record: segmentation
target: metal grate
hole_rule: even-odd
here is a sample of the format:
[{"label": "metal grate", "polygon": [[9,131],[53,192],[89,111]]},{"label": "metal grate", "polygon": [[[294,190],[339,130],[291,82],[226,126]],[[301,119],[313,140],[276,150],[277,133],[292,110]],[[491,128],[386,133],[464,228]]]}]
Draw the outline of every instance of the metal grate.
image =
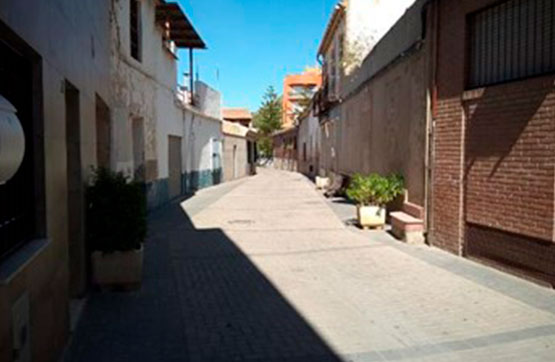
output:
[{"label": "metal grate", "polygon": [[510,0],[473,14],[469,18],[469,63],[468,86],[472,88],[555,72],[555,2],[551,0]]}]

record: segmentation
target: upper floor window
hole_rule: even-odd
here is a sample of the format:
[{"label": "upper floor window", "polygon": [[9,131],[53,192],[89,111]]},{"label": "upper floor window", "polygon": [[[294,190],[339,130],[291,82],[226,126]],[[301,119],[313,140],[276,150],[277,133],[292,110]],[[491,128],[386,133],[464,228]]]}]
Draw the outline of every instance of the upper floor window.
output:
[{"label": "upper floor window", "polygon": [[555,71],[555,5],[553,0],[510,0],[473,14],[469,18],[469,36],[468,87],[475,87],[488,85],[549,73]]},{"label": "upper floor window", "polygon": [[130,0],[130,52],[132,57],[137,60],[141,62],[141,16],[140,18],[141,10],[140,5],[141,5],[139,0]]}]

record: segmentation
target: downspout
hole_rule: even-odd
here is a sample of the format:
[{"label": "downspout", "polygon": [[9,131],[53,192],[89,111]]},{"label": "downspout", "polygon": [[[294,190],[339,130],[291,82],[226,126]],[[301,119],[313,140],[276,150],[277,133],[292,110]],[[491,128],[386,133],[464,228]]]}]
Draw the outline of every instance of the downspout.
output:
[{"label": "downspout", "polygon": [[190,88],[190,92],[191,96],[190,103],[192,105],[194,105],[194,93],[193,88],[194,84],[193,73],[193,48],[189,48],[189,72]]},{"label": "downspout", "polygon": [[431,68],[427,96],[426,138],[425,167],[425,220],[426,242],[431,246],[430,233],[432,227],[433,209],[432,203],[433,195],[433,174],[434,152],[434,136],[435,120],[437,109],[437,72],[439,52],[439,0],[431,0],[433,15],[432,34],[429,34],[433,37],[432,46],[430,52],[430,60]]}]

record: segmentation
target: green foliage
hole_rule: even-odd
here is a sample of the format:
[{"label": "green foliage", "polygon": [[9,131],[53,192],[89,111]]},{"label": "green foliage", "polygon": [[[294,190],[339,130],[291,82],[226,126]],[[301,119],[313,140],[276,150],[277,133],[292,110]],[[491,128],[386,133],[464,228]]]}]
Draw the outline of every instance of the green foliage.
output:
[{"label": "green foliage", "polygon": [[269,135],[281,128],[282,116],[282,102],[281,97],[279,97],[272,86],[269,86],[263,97],[262,103],[260,107],[253,117],[254,126],[264,135]]},{"label": "green foliage", "polygon": [[262,157],[271,157],[273,152],[273,143],[271,137],[267,136],[262,136],[258,139],[257,143],[259,152]]},{"label": "green foliage", "polygon": [[95,169],[93,184],[87,188],[86,194],[87,206],[87,236],[88,242],[92,249],[104,252],[125,251],[139,249],[145,238],[147,230],[146,209],[146,199],[143,183],[130,182],[120,173],[116,173],[104,168]]},{"label": "green foliage", "polygon": [[404,189],[404,181],[401,175],[390,175],[388,178],[375,173],[366,176],[359,174],[354,175],[346,191],[348,198],[354,201],[361,206],[375,205],[373,206],[383,206],[392,201],[398,196],[402,194]]},{"label": "green foliage", "polygon": [[272,147],[271,134],[280,129],[281,129],[282,119],[282,99],[277,94],[271,85],[264,94],[262,103],[258,111],[254,114],[253,121],[254,127],[257,128],[260,134],[260,138],[258,142],[259,151],[262,156],[269,157],[272,153]]}]

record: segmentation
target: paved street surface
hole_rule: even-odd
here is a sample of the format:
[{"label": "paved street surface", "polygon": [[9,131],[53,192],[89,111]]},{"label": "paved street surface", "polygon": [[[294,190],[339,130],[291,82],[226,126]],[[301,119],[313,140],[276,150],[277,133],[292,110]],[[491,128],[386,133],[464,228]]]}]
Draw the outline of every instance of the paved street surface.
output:
[{"label": "paved street surface", "polygon": [[89,300],[66,355],[68,361],[441,361],[555,361],[555,295],[553,291],[428,247],[409,246],[394,240],[386,232],[360,231],[344,223],[344,212],[352,206],[326,201],[302,175],[270,170],[262,170],[257,176],[201,191],[190,199],[155,212],[151,217],[150,235],[147,242],[144,281],[140,291],[128,293],[96,292]]}]

